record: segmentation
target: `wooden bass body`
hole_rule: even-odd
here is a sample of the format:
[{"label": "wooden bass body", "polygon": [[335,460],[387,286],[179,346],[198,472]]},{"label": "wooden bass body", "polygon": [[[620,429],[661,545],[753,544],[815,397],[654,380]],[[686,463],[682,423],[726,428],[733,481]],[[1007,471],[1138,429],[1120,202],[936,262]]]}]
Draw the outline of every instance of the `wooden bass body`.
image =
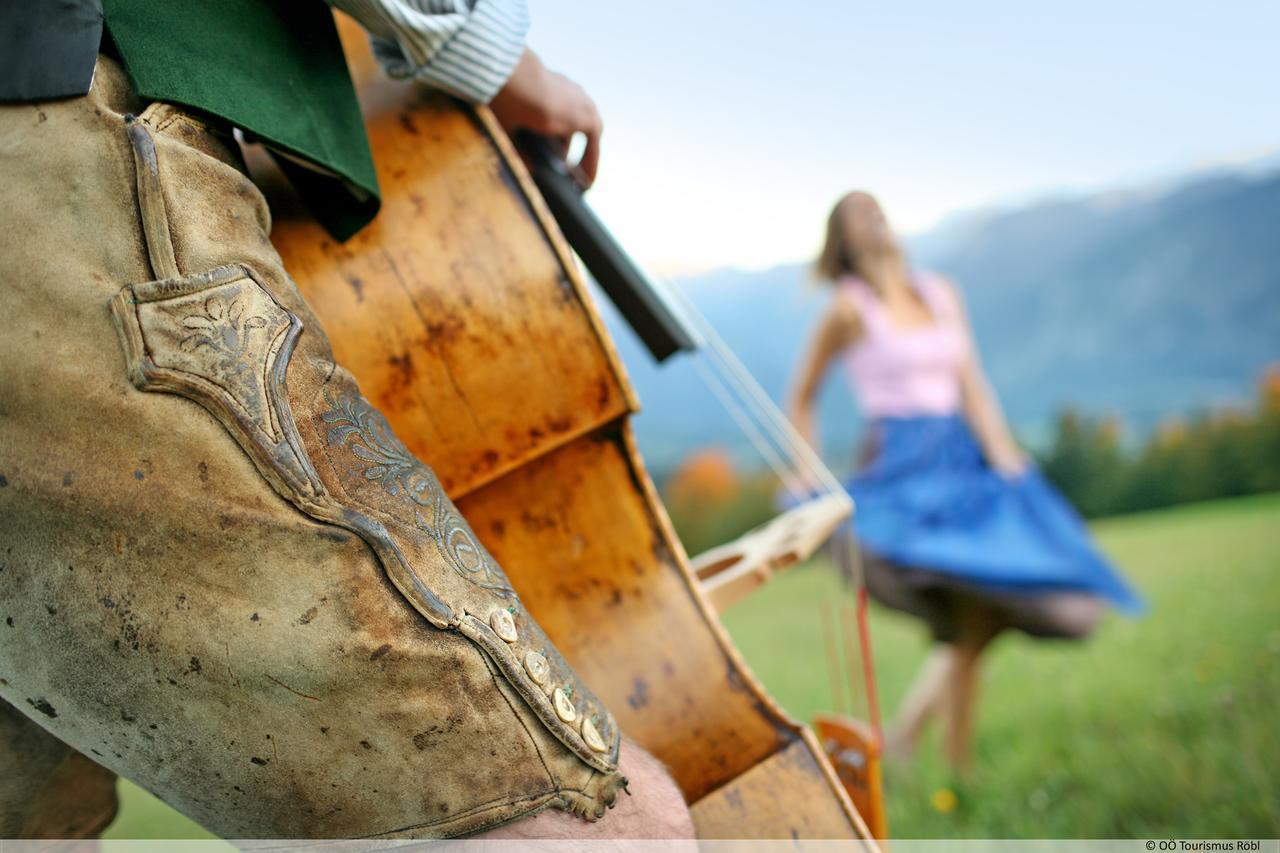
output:
[{"label": "wooden bass body", "polygon": [[625,734],[665,762],[687,797],[700,838],[867,838],[869,834],[811,732],[786,716],[745,667],[699,588],[638,454],[628,422],[638,403],[570,252],[504,134],[489,114],[374,73],[362,34],[346,40],[385,196],[379,219],[345,245],[334,242],[301,209],[282,182],[261,175],[273,205],[275,245],[333,341],[335,353],[412,451],[431,466],[486,546],[500,562],[527,607],[578,673],[611,709]]}]

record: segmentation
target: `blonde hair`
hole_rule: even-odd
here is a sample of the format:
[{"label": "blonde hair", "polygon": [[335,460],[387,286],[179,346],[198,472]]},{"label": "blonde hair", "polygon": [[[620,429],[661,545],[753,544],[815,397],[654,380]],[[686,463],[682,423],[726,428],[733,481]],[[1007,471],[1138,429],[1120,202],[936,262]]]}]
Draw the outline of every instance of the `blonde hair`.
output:
[{"label": "blonde hair", "polygon": [[[875,246],[855,246],[846,220],[849,207],[855,204],[872,205],[879,211],[879,203],[870,193],[863,191],[854,191],[846,194],[834,205],[827,219],[825,241],[812,269],[814,278],[831,284],[845,276],[854,276],[870,281],[871,277],[865,267],[866,257]],[[888,248],[904,263],[900,248],[893,242]]]},{"label": "blonde hair", "polygon": [[841,212],[844,197],[833,206],[827,219],[825,239],[821,250],[813,266],[813,277],[824,282],[833,283],[844,275],[856,274],[855,264],[851,260],[845,246],[845,237],[843,231],[843,219]]}]

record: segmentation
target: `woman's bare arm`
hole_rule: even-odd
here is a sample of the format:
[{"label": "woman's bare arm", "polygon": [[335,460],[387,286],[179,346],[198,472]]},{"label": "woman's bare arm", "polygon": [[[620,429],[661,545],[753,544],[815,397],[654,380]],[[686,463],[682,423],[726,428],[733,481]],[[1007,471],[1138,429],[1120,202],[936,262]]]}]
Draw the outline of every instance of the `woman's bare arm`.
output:
[{"label": "woman's bare arm", "polygon": [[962,406],[964,414],[989,464],[997,471],[1007,476],[1015,476],[1026,469],[1027,458],[1014,439],[998,401],[984,371],[963,300],[958,290],[948,282],[949,289],[957,306],[960,324],[967,339],[966,353],[961,369]]},{"label": "woman's bare arm", "polygon": [[816,447],[818,438],[814,414],[816,400],[828,367],[838,354],[856,340],[861,330],[860,320],[856,309],[849,300],[837,294],[811,334],[808,345],[794,376],[788,400],[788,415],[798,431],[809,444]]}]

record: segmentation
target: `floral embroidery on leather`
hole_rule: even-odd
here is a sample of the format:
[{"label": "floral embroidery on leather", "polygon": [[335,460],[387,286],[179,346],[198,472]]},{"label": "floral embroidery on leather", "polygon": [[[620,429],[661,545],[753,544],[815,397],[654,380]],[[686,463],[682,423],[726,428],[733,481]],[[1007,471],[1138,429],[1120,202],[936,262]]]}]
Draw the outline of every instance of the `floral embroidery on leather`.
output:
[{"label": "floral embroidery on leather", "polygon": [[354,456],[367,464],[361,473],[369,480],[378,482],[389,496],[396,497],[405,496],[419,506],[430,508],[443,492],[433,472],[414,457],[392,431],[384,417],[361,396],[345,392],[336,400],[326,390],[325,397],[331,409],[320,416],[330,427],[326,439],[331,446],[345,445]]},{"label": "floral embroidery on leather", "polygon": [[250,331],[268,326],[267,320],[257,313],[245,318],[244,298],[237,296],[227,300],[211,297],[205,300],[199,311],[185,316],[182,321],[182,327],[197,331],[181,340],[180,346],[190,353],[201,347],[207,347],[222,357],[224,361],[238,365],[244,364],[244,356],[249,347]]},{"label": "floral embroidery on leather", "polygon": [[227,399],[274,441],[282,439],[281,424],[269,400],[274,390],[272,374],[293,319],[248,275],[234,268],[223,268],[200,276],[136,287],[133,312],[145,342],[144,352],[151,365],[149,372],[185,377],[183,381],[209,381],[227,395]]},{"label": "floral embroidery on leather", "polygon": [[335,399],[326,391],[325,396],[330,408],[320,416],[328,425],[327,442],[331,447],[345,446],[363,465],[359,472],[365,479],[378,483],[387,495],[412,503],[415,526],[430,537],[448,563],[460,576],[481,587],[506,597],[516,597],[498,564],[475,537],[469,526],[449,501],[438,479],[431,470],[414,456],[395,435],[383,415],[358,394],[346,391]]},{"label": "floral embroidery on leather", "polygon": [[245,404],[247,410],[256,411],[262,406],[261,389],[255,362],[259,354],[251,339],[254,331],[268,328],[273,324],[260,313],[246,314],[246,297],[241,293],[226,298],[210,297],[204,300],[197,311],[181,317],[181,328],[193,331],[179,341],[179,349],[193,355],[203,349],[207,371]]},{"label": "floral embroidery on leather", "polygon": [[293,344],[302,329],[299,321],[275,301],[247,267],[229,265],[195,275],[126,286],[112,303],[112,311],[125,348],[131,381],[141,389],[174,391],[202,403],[225,424],[251,455],[282,481],[281,486],[311,498],[322,489],[298,438],[284,392],[284,377]]}]

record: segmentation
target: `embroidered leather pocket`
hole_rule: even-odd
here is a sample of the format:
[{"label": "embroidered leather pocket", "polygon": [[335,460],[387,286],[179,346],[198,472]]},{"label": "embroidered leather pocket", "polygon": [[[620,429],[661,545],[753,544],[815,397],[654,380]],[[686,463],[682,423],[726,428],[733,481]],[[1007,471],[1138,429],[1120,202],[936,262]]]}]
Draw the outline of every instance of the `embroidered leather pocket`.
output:
[{"label": "embroidered leather pocket", "polygon": [[294,344],[302,328],[300,320],[277,303],[248,266],[228,265],[200,274],[127,286],[112,300],[111,309],[124,346],[130,380],[141,390],[174,392],[196,400],[218,418],[280,492],[314,498],[324,490],[302,447],[285,394],[285,373]]}]

